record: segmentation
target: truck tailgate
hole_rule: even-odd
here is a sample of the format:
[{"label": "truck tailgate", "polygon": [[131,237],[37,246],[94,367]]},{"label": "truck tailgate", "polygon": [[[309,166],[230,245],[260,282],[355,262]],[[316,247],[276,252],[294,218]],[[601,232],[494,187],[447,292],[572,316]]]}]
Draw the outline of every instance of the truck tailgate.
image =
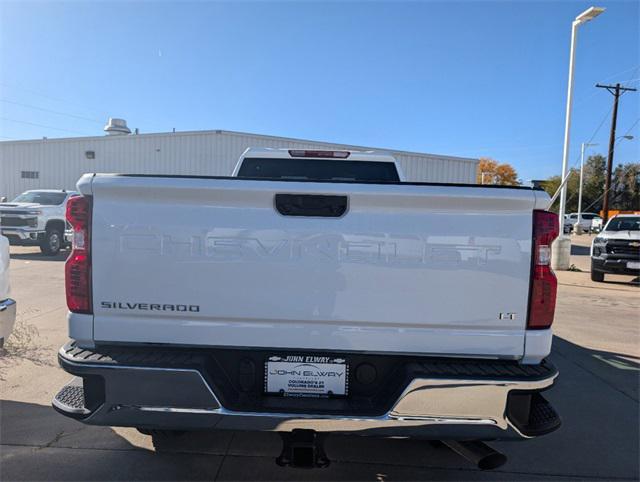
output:
[{"label": "truck tailgate", "polygon": [[[275,347],[336,351],[347,350],[519,358],[523,353],[531,267],[532,212],[536,199],[532,190],[435,185],[289,182],[212,178],[97,175],[81,190],[93,195],[92,264],[94,339],[98,342],[134,342],[212,346]],[[340,217],[285,216],[275,209],[275,194],[311,194],[347,196],[349,209]]]}]

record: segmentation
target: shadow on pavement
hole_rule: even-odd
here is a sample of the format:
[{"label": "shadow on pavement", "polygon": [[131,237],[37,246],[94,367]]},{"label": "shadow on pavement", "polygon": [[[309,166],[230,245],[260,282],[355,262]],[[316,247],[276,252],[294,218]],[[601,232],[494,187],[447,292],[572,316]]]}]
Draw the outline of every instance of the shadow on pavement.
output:
[{"label": "shadow on pavement", "polygon": [[10,253],[10,258],[17,260],[44,261],[66,261],[70,251],[66,250],[62,250],[55,256],[49,256],[42,254],[39,250],[37,251],[24,253],[24,252],[19,253],[13,252]]},{"label": "shadow on pavement", "polygon": [[616,285],[633,286],[640,287],[640,277],[634,278],[628,281],[626,281],[608,280],[605,274],[605,280],[601,283],[606,284]]},{"label": "shadow on pavement", "polygon": [[49,406],[2,400],[0,404],[0,440],[2,447],[0,454],[0,479],[4,481],[17,480],[35,480],[50,481],[63,480],[76,481],[111,480],[213,480],[218,471],[222,457],[205,454],[157,454],[151,450],[137,447],[108,427],[93,427],[84,425],[59,414]]},{"label": "shadow on pavement", "polygon": [[[617,276],[615,277],[624,276],[632,276],[630,275],[618,275],[610,273],[605,273],[605,279],[601,282],[590,282],[592,283],[588,286],[597,288],[601,286],[614,285],[625,286],[640,287],[640,277],[631,278],[627,280],[611,279],[611,276]],[[586,271],[587,274],[591,271]]]},{"label": "shadow on pavement", "polygon": [[640,475],[638,462],[640,454],[638,435],[639,418],[638,401],[640,377],[640,359],[610,352],[586,348],[556,336],[553,341],[552,358],[560,373],[555,386],[544,394],[561,416],[563,423],[559,430],[546,436],[516,444],[498,443],[494,444],[509,456],[510,460],[505,469],[522,470],[532,466],[537,473],[568,475],[581,478],[596,477],[607,480],[618,478],[637,480]]},{"label": "shadow on pavement", "polygon": [[562,417],[564,426],[550,435],[522,442],[495,442],[490,444],[510,457],[508,463],[496,472],[480,472],[448,449],[417,440],[384,439],[352,436],[330,436],[326,448],[332,464],[329,468],[309,471],[277,467],[274,461],[280,450],[280,440],[276,433],[227,432],[219,431],[189,433],[162,447],[163,453],[154,453],[148,439],[131,430],[118,429],[124,436],[107,427],[89,427],[59,415],[49,407],[5,400],[1,404],[2,480],[279,480],[552,480],[556,477],[638,479],[638,428],[639,424],[638,403],[640,360],[633,357],[586,348],[556,337],[552,357],[561,372],[555,387],[545,393]]},{"label": "shadow on pavement", "polygon": [[[596,377],[600,382],[605,383],[615,390],[624,393],[636,402],[640,401],[640,358],[631,355],[586,348],[554,335],[552,354],[560,357],[553,357],[554,361],[561,357],[570,361]],[[561,371],[560,382],[564,378]],[[635,413],[636,420],[639,413]]]}]

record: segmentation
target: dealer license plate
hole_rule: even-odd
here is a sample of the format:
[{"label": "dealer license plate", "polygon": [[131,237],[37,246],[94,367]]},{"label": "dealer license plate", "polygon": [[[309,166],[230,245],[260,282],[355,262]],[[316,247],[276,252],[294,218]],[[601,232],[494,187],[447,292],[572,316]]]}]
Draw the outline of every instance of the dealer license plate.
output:
[{"label": "dealer license plate", "polygon": [[636,270],[640,270],[640,262],[627,262],[627,268],[630,269]]},{"label": "dealer license plate", "polygon": [[265,392],[273,394],[279,394],[285,396],[314,397],[343,396],[347,395],[348,366],[345,359],[336,357],[312,355],[274,355],[267,358],[265,365]]}]

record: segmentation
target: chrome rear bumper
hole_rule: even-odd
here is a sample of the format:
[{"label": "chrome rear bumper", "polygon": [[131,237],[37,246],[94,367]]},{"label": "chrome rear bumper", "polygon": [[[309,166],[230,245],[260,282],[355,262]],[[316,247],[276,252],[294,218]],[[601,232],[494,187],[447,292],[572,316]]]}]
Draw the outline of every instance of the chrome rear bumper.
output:
[{"label": "chrome rear bumper", "polygon": [[34,228],[3,227],[0,230],[1,234],[9,237],[10,241],[17,241],[21,243],[37,243],[45,235],[45,231]]},{"label": "chrome rear bumper", "polygon": [[551,431],[559,426],[559,419],[546,421],[546,429],[530,424],[534,412],[553,410],[538,393],[552,386],[558,371],[547,362],[544,370],[538,370],[536,375],[513,376],[472,378],[455,376],[412,379],[385,414],[374,416],[350,414],[305,413],[268,411],[254,412],[238,411],[225,408],[209,382],[197,368],[176,368],[106,363],[103,355],[90,352],[82,359],[70,355],[62,348],[59,355],[60,364],[68,372],[78,376],[54,398],[53,406],[63,414],[77,418],[88,424],[171,429],[219,429],[277,431],[290,431],[294,429],[309,429],[325,432],[345,432],[379,436],[406,436],[429,439],[480,440],[526,438]]}]

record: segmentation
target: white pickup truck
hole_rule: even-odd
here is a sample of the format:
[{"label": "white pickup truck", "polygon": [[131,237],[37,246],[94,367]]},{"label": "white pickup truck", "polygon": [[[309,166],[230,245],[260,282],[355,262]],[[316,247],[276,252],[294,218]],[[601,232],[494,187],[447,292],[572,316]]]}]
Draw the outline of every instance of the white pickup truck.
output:
[{"label": "white pickup truck", "polygon": [[77,377],[57,394],[52,405],[62,413],[91,425],[132,426],[153,434],[212,428],[280,431],[283,435],[282,465],[325,465],[319,433],[346,432],[379,436],[406,436],[442,440],[487,468],[499,464],[482,440],[530,438],[556,430],[561,419],[540,393],[551,386],[559,373],[549,360],[557,281],[549,266],[550,247],[560,228],[557,215],[543,210],[549,199],[543,191],[529,188],[401,182],[401,172],[391,156],[351,151],[250,149],[243,154],[232,177],[87,174],[77,184],[82,196],[68,200],[67,218],[74,230],[73,250],[65,266],[70,342],[59,350],[60,366]]},{"label": "white pickup truck", "polygon": [[43,254],[51,256],[57,255],[61,249],[68,245],[70,240],[65,236],[66,230],[65,218],[66,204],[69,198],[77,194],[71,191],[43,189],[27,191],[16,197],[12,202],[0,203],[0,233],[7,237],[12,245],[27,246],[39,246]]},{"label": "white pickup truck", "polygon": [[609,220],[604,229],[594,239],[591,246],[591,281],[604,282],[605,273],[640,276],[640,214],[618,214]]},{"label": "white pickup truck", "polygon": [[10,260],[9,243],[6,237],[0,235],[0,348],[2,348],[6,340],[13,330],[16,317],[16,303],[13,299],[9,298],[10,289],[9,278],[9,266]]}]

